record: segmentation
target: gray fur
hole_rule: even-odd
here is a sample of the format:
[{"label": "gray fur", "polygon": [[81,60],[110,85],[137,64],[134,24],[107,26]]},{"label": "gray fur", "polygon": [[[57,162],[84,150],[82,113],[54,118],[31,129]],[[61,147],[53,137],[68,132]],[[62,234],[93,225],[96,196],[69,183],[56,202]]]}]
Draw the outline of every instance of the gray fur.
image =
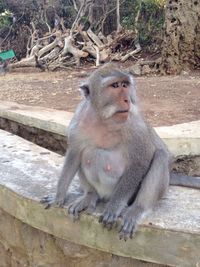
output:
[{"label": "gray fur", "polygon": [[[44,202],[47,202],[49,207],[52,204],[60,206],[64,204],[66,192],[76,172],[78,172],[81,182],[81,186],[84,191],[84,195],[71,204],[68,211],[70,215],[77,219],[82,209],[92,213],[95,209],[98,201],[104,200],[108,201],[99,220],[99,222],[109,229],[113,227],[121,217],[121,223],[120,238],[125,239],[132,238],[139,222],[149,210],[151,210],[167,190],[169,183],[170,172],[169,172],[172,158],[166,146],[155,132],[144,120],[138,108],[136,96],[135,84],[133,77],[111,65],[106,65],[93,73],[86,83],[82,87],[86,96],[77,109],[69,127],[68,139],[69,143],[64,165],[58,184],[56,197],[53,201],[45,197]],[[128,118],[123,121],[115,121],[114,118],[116,112],[126,109],[129,106]],[[116,88],[108,90],[107,87],[118,81]],[[118,103],[114,97],[116,93],[120,95]],[[124,81],[129,83],[129,86],[124,88]]]}]

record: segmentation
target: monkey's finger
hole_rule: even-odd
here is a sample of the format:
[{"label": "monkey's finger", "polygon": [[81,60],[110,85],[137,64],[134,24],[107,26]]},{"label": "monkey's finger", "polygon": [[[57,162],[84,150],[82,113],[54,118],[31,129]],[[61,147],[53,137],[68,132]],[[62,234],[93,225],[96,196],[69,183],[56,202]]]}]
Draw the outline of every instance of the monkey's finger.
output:
[{"label": "monkey's finger", "polygon": [[79,218],[80,213],[79,212],[78,208],[75,208],[74,211],[74,221],[77,221]]},{"label": "monkey's finger", "polygon": [[68,209],[68,213],[73,222],[74,222],[78,219],[78,215],[79,214],[75,213],[75,210],[72,204]]},{"label": "monkey's finger", "polygon": [[93,214],[96,208],[96,205],[90,205],[86,210],[86,214]]},{"label": "monkey's finger", "polygon": [[114,228],[114,225],[116,228],[116,220],[117,218],[115,214],[111,214],[107,221],[106,226],[108,230],[112,230],[110,229]]},{"label": "monkey's finger", "polygon": [[117,218],[118,217],[114,216],[112,218],[107,221],[106,227],[109,231],[110,230],[117,227]]},{"label": "monkey's finger", "polygon": [[64,206],[63,202],[52,202],[51,206],[54,207],[64,208]]},{"label": "monkey's finger", "polygon": [[123,228],[121,232],[119,234],[119,239],[122,240],[123,238],[124,242],[125,240],[126,242],[129,237],[129,232]]},{"label": "monkey's finger", "polygon": [[136,230],[136,225],[135,221],[131,220],[126,220],[120,231],[119,237],[120,239],[124,239],[126,242],[128,238],[131,238],[132,239],[134,234]]},{"label": "monkey's finger", "polygon": [[43,208],[48,209],[52,207],[52,204],[49,203]]},{"label": "monkey's finger", "polygon": [[47,199],[44,199],[44,198],[40,200],[40,204],[41,203],[43,204],[47,202]]},{"label": "monkey's finger", "polygon": [[102,214],[99,218],[98,222],[101,223],[102,223],[103,219],[103,215]]},{"label": "monkey's finger", "polygon": [[126,242],[128,239],[129,238],[127,233],[122,232],[121,234],[120,232],[119,238],[120,240],[124,240]]},{"label": "monkey's finger", "polygon": [[73,202],[70,206],[69,204],[68,211],[69,216],[70,215],[74,215],[74,206]]},{"label": "monkey's finger", "polygon": [[109,230],[111,230],[112,229],[114,224],[115,224],[116,219],[116,215],[111,213],[107,212],[104,216],[102,220],[102,222],[103,226],[107,228]]},{"label": "monkey's finger", "polygon": [[107,221],[104,227],[105,227],[110,231],[113,227],[113,223],[114,222],[110,221],[111,222]]},{"label": "monkey's finger", "polygon": [[41,204],[49,202],[52,200],[52,197],[48,196],[43,197],[40,201],[40,203],[43,203]]},{"label": "monkey's finger", "polygon": [[110,215],[109,212],[105,212],[100,216],[99,221],[99,222],[103,224],[103,226],[105,226],[108,219]]},{"label": "monkey's finger", "polygon": [[130,234],[130,237],[132,240],[135,235],[136,231],[136,227],[133,229],[132,230]]}]

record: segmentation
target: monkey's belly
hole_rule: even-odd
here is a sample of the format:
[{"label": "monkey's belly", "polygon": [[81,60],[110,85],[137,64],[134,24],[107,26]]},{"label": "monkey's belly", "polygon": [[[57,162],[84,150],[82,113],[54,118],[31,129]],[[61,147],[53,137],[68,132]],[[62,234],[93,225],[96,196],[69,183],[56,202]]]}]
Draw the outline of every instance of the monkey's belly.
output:
[{"label": "monkey's belly", "polygon": [[123,157],[123,154],[118,151],[111,151],[100,149],[85,149],[82,155],[81,167],[86,178],[89,183],[94,187],[101,198],[108,199],[112,193],[119,179],[122,175],[125,169],[125,165]]}]

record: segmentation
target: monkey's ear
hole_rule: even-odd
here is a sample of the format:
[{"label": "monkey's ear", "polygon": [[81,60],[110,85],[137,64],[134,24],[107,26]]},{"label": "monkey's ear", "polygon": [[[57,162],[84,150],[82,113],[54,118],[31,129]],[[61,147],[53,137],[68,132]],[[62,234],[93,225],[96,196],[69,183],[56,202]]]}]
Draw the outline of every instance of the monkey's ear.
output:
[{"label": "monkey's ear", "polygon": [[81,91],[82,91],[84,96],[85,96],[87,99],[90,93],[89,88],[89,86],[87,84],[82,84],[80,87]]}]

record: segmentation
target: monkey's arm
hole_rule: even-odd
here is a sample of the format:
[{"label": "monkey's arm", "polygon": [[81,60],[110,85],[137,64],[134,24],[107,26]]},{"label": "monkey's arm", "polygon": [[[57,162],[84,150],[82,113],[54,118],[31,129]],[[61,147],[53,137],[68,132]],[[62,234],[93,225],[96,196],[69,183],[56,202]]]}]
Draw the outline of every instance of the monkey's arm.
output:
[{"label": "monkey's arm", "polygon": [[[133,233],[139,220],[143,217],[144,212],[154,207],[154,205],[158,199],[162,196],[167,189],[169,181],[168,154],[163,150],[159,149],[155,151],[153,159],[149,169],[146,175],[143,179],[136,197],[134,202],[131,206],[127,207],[128,202],[133,196],[135,192],[138,188],[140,181],[136,182],[137,177],[131,177],[135,171],[130,169],[126,174],[127,176],[122,178],[117,186],[115,191],[107,205],[103,214],[100,219],[100,220],[106,227],[110,229],[116,221],[120,214],[121,214],[122,218],[121,238],[127,239],[127,237],[132,237]],[[125,208],[125,212],[121,213]]]},{"label": "monkey's arm", "polygon": [[80,153],[76,151],[69,148],[66,154],[64,163],[59,180],[57,186],[56,194],[55,198],[52,199],[52,198],[48,196],[43,198],[41,202],[47,204],[46,208],[48,208],[52,206],[52,205],[59,206],[63,206],[63,205],[65,201],[66,193],[70,184],[78,169],[80,164]]}]

